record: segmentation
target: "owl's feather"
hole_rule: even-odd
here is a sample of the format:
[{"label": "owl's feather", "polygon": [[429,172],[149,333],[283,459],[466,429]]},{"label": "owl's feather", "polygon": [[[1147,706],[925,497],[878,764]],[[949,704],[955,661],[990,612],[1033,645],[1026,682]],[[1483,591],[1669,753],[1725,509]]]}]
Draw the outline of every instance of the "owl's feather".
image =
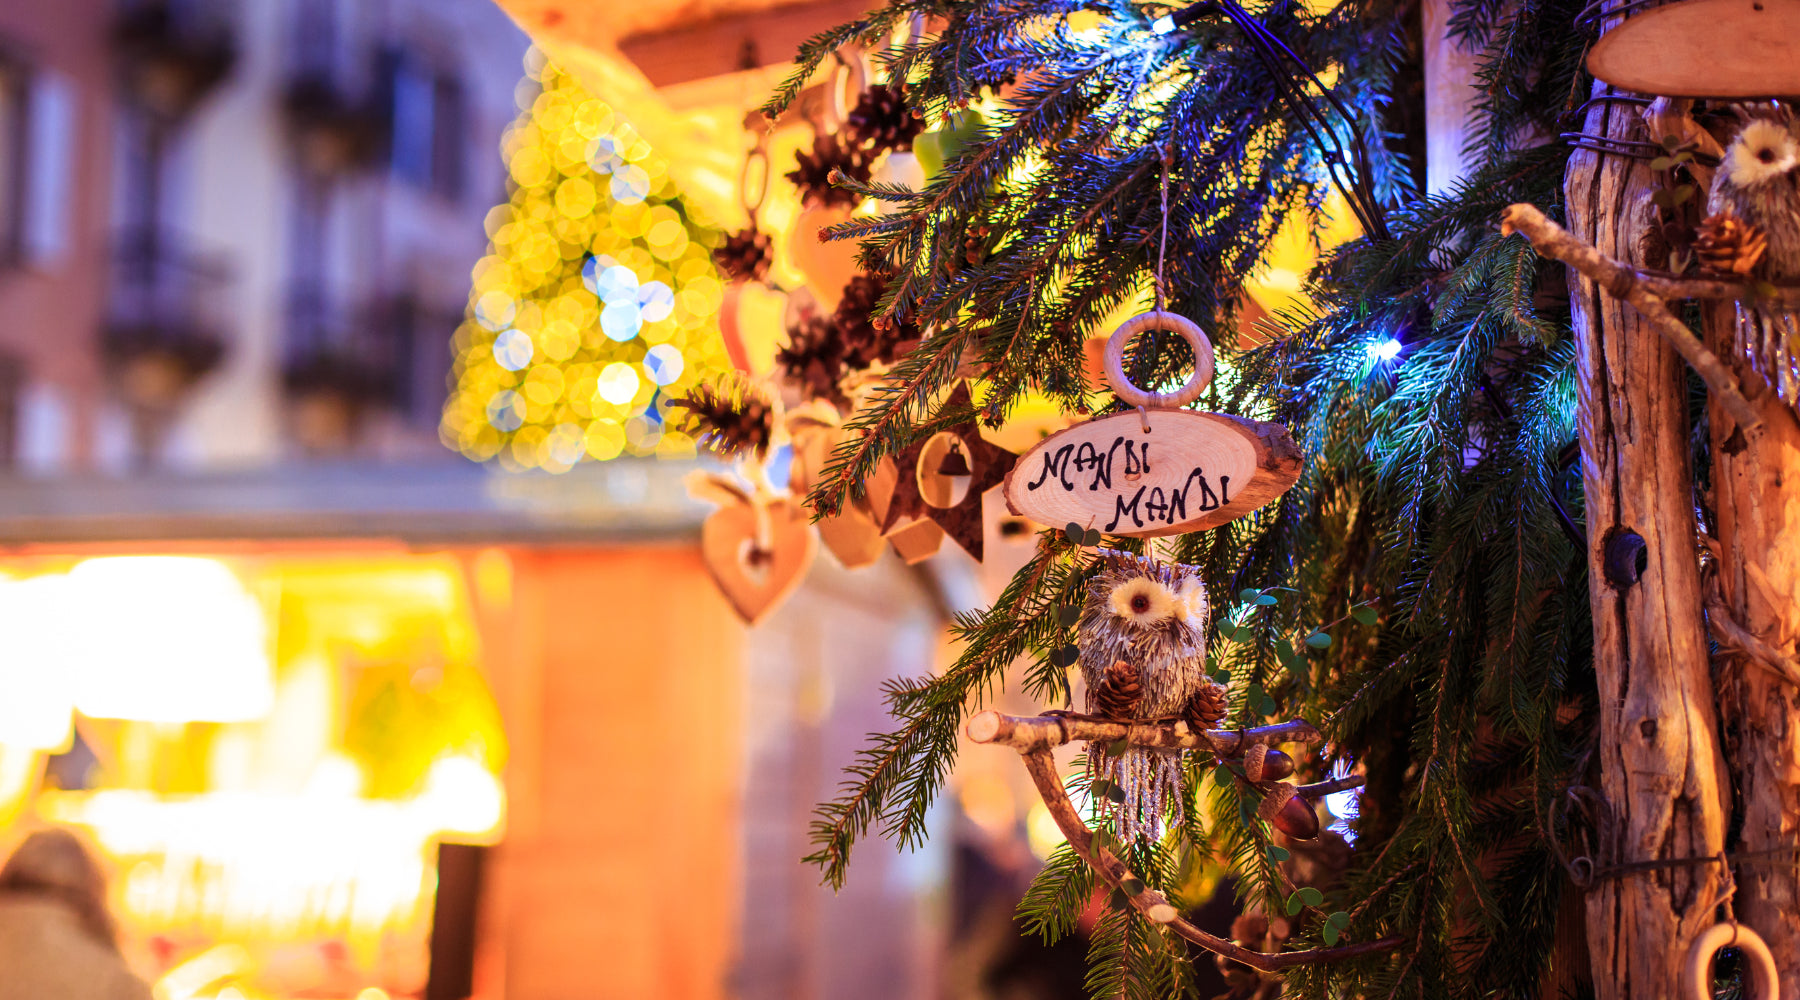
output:
[{"label": "owl's feather", "polygon": [[[1132,717],[1145,720],[1180,715],[1197,694],[1217,687],[1205,674],[1206,641],[1209,613],[1205,589],[1194,567],[1165,563],[1120,552],[1105,552],[1101,571],[1090,582],[1078,628],[1079,662],[1086,683],[1089,710],[1117,716],[1120,700],[1112,695],[1119,679],[1130,672],[1141,692],[1131,702]],[[1124,795],[1115,810],[1117,832],[1126,839],[1160,836],[1162,817],[1171,805],[1180,808],[1180,752],[1133,748],[1113,757],[1104,745],[1095,743],[1087,748],[1093,776],[1111,781]]]},{"label": "owl's feather", "polygon": [[[1772,282],[1790,282],[1800,278],[1800,143],[1789,121],[1757,117],[1748,121],[1729,144],[1722,166],[1716,173],[1708,204],[1710,212],[1730,212],[1763,234],[1768,243],[1759,269]],[[1800,317],[1790,311],[1765,309],[1739,303],[1734,328],[1734,350],[1749,361],[1781,398],[1800,409]]]}]

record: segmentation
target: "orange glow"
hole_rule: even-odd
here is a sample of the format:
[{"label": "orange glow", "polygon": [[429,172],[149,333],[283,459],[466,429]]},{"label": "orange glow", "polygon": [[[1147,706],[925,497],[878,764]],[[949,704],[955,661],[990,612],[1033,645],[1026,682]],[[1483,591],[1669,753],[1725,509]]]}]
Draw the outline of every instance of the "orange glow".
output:
[{"label": "orange glow", "polygon": [[[0,711],[0,827],[22,808],[39,820],[84,828],[113,864],[115,900],[126,947],[157,972],[160,998],[412,995],[423,985],[440,841],[492,843],[504,828],[507,799],[498,778],[507,743],[480,665],[481,647],[462,565],[450,556],[264,556],[221,561],[194,557],[43,558],[0,567],[0,627],[0,690],[19,694]],[[67,749],[72,703],[76,729],[96,763],[77,787],[35,789],[43,752]],[[484,598],[510,597],[504,553],[493,553],[476,568]]]},{"label": "orange glow", "polygon": [[244,721],[262,717],[272,707],[273,691],[263,607],[228,567],[214,559],[134,556],[91,559],[74,566],[61,588],[60,617],[67,625],[65,656],[74,667],[76,707],[86,716],[171,723]]}]

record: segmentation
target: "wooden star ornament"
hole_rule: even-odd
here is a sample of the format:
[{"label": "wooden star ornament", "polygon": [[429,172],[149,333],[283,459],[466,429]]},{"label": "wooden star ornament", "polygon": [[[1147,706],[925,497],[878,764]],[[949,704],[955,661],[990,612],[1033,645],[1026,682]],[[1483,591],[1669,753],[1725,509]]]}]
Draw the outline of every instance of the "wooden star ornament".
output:
[{"label": "wooden star ornament", "polygon": [[[1018,458],[1016,454],[984,440],[974,419],[914,442],[894,457],[899,476],[882,526],[884,534],[903,522],[929,517],[978,562],[983,559],[983,497],[988,490],[1002,483]],[[953,477],[939,471],[948,458],[957,451],[969,469],[967,488],[961,497],[953,502]],[[960,383],[945,401],[944,409],[966,409],[972,407],[972,397],[967,382]]]}]

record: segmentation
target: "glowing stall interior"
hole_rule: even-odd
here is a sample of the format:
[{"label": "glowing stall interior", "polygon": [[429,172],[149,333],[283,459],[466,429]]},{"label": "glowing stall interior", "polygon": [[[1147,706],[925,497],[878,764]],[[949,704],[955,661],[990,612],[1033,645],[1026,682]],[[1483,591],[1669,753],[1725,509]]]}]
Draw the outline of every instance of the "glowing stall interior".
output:
[{"label": "glowing stall interior", "polygon": [[318,555],[33,557],[0,563],[0,628],[8,648],[0,664],[0,824],[72,824],[110,860],[124,947],[136,968],[156,974],[162,997],[359,996],[418,993],[425,984],[439,843],[486,843],[499,836],[506,811],[500,776],[507,744],[483,668],[466,573],[505,574],[504,555],[493,550],[467,560],[441,555],[341,556]]}]

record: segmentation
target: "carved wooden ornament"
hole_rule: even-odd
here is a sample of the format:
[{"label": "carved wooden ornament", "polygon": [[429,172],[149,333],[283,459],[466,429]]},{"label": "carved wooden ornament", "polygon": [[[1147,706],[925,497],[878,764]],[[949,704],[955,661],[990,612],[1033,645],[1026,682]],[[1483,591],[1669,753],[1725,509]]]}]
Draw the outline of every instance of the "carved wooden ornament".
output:
[{"label": "carved wooden ornament", "polygon": [[746,624],[756,625],[787,598],[801,584],[818,548],[805,509],[792,498],[748,494],[728,480],[699,471],[688,477],[689,492],[697,498],[721,504],[702,524],[701,550],[704,563],[722,595]]},{"label": "carved wooden ornament", "polygon": [[[1297,481],[1304,463],[1283,426],[1226,415],[1177,409],[1197,399],[1213,375],[1213,351],[1203,332],[1188,319],[1169,312],[1150,312],[1126,322],[1111,336],[1106,350],[1106,376],[1117,397],[1140,410],[1086,422],[1050,436],[1021,456],[1005,481],[1004,494],[1010,511],[1045,525],[1075,524],[1119,536],[1156,537],[1211,528],[1240,517],[1278,497]],[[1136,334],[1156,328],[1180,333],[1196,351],[1196,372],[1181,389],[1169,394],[1147,393],[1132,385],[1123,372],[1123,349]]]},{"label": "carved wooden ornament", "polygon": [[1649,95],[1697,98],[1775,98],[1800,96],[1800,3],[1795,0],[1687,0],[1638,12],[1603,34],[1587,56],[1587,67],[1594,76],[1621,89]]}]

